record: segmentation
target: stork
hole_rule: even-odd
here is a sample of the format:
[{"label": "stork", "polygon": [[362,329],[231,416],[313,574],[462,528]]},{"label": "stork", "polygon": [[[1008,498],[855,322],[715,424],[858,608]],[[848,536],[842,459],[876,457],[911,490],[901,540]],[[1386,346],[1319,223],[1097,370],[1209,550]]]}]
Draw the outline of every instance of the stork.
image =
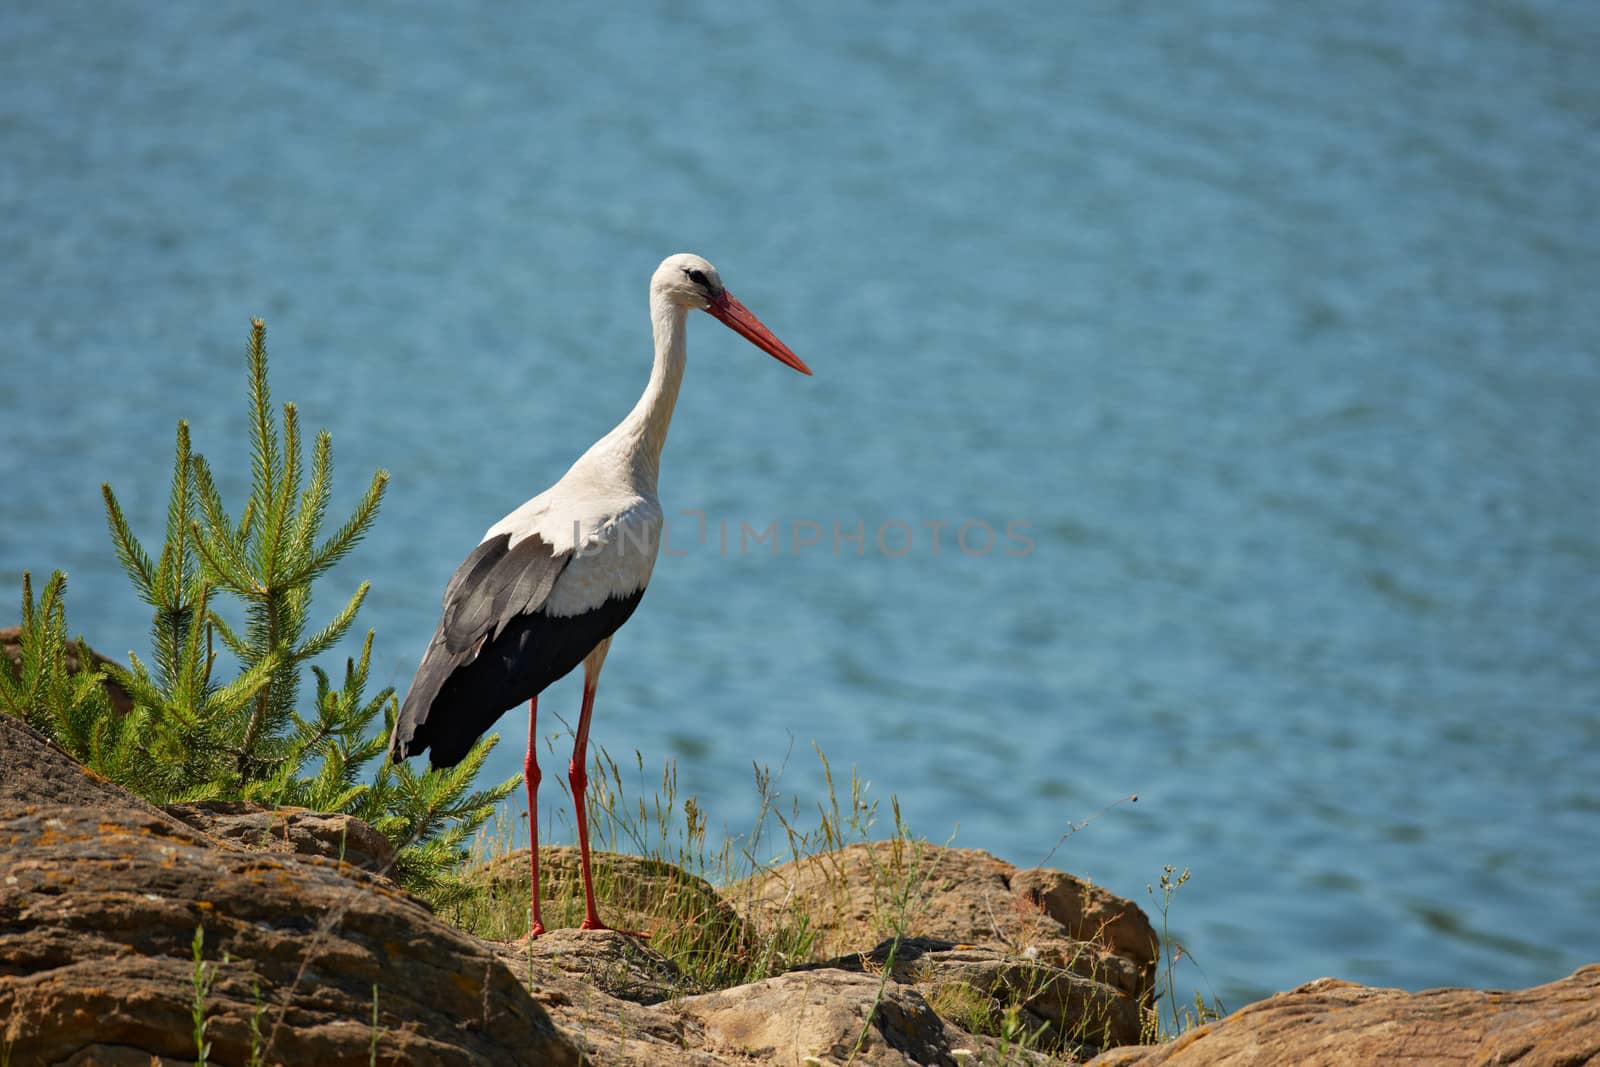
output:
[{"label": "stork", "polygon": [[432,768],[453,767],[506,711],[526,700],[529,708],[528,742],[524,766],[530,824],[532,891],[530,938],[544,933],[539,904],[536,720],[539,693],[582,663],[584,670],[582,701],[568,774],[575,811],[586,912],[581,929],[609,929],[599,920],[592,883],[585,801],[587,746],[597,683],[614,633],[629,618],[642,598],[656,559],[664,519],[657,493],[659,462],[686,362],[686,323],[689,310],[704,310],[780,361],[807,376],[811,370],[724,287],[716,269],[699,255],[677,254],[664,259],[650,280],[649,299],[655,354],[650,378],[639,401],[620,423],[585,452],[560,480],[495,523],[447,582],[440,621],[411,684],[389,742],[389,756],[395,763],[428,750]]}]

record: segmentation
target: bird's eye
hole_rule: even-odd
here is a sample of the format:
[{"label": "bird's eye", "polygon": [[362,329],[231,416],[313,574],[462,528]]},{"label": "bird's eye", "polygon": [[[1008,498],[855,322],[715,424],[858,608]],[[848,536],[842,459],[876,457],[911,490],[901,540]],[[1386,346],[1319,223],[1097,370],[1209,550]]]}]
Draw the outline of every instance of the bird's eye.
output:
[{"label": "bird's eye", "polygon": [[690,280],[697,285],[704,287],[708,285],[708,281],[706,275],[701,271],[697,269],[688,269],[686,272]]}]

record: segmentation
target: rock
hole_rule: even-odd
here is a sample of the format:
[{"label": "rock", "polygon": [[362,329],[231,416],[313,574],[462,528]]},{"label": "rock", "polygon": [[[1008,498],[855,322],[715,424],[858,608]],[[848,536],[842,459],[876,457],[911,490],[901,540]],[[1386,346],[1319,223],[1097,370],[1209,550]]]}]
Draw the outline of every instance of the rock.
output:
[{"label": "rock", "polygon": [[1066,939],[1093,945],[1133,964],[1136,977],[1129,991],[1152,987],[1159,939],[1139,906],[1071,875],[1051,870],[1021,870],[983,851],[892,841],[857,845],[784,865],[725,890],[722,896],[753,920],[772,920],[795,908],[808,913],[822,933],[815,951],[824,956],[876,943],[894,934],[893,918],[903,915],[909,935],[934,937],[957,943],[1001,947],[1020,952],[1041,941]]},{"label": "rock", "polygon": [[486,945],[436,920],[422,904],[358,869],[326,859],[252,851],[199,832],[86,771],[23,724],[0,714],[0,1007],[5,1051],[14,1064],[191,1062],[197,1058],[191,1016],[197,970],[191,947],[197,926],[204,929],[204,972],[212,983],[201,999],[214,1064],[244,1064],[264,1048],[266,1063],[367,1064],[376,1039],[379,1062],[577,1064],[578,1044],[555,1027],[548,1013]]},{"label": "rock", "polygon": [[892,841],[858,845],[786,865],[726,890],[724,896],[759,929],[766,929],[795,913],[808,915],[820,932],[811,959],[848,969],[850,956],[866,952],[866,962],[881,966],[887,959],[888,920],[902,915],[907,938],[895,958],[895,979],[915,984],[933,1004],[963,1004],[974,1020],[995,1019],[1008,1006],[1016,1005],[1030,1031],[1046,1024],[1045,1046],[1081,1050],[1137,1042],[1154,987],[1158,938],[1139,906],[1063,872],[1019,869],[984,852]]},{"label": "rock", "polygon": [[968,1035],[940,1019],[918,993],[894,982],[832,969],[818,969],[781,975],[767,980],[677,1001],[672,1009],[701,1027],[709,1049],[773,1064],[847,1063],[883,1067],[957,1063],[956,1050],[979,1048]]},{"label": "rock", "polygon": [[672,983],[673,967],[641,939],[617,932],[552,929],[534,941],[500,942],[492,945],[504,964],[525,983],[562,1030],[579,1043],[590,1061],[623,1067],[660,1067],[664,1064],[713,1067],[729,1063],[729,1059],[699,1050],[704,1039],[665,1005],[645,1006],[641,1000],[655,1002]]},{"label": "rock", "polygon": [[641,1005],[653,1005],[685,991],[684,979],[674,964],[650,947],[650,941],[627,933],[609,930],[582,930],[568,927],[552,929],[533,941],[524,938],[503,945],[499,953],[516,974],[525,974],[535,981],[550,981],[559,974],[583,985],[599,989],[613,997]]},{"label": "rock", "polygon": [[918,987],[941,1014],[972,1033],[999,1033],[1008,1008],[1016,1013],[1015,1024],[1041,1047],[1082,1057],[1141,1036],[1145,1005],[1095,977],[1078,973],[1082,943],[1049,940],[1030,947],[1022,957],[988,947],[924,938],[885,940],[868,953],[840,957],[819,966],[875,974],[887,967],[893,980]]},{"label": "rock", "polygon": [[[803,907],[824,922],[812,961],[760,982],[704,993],[648,942],[616,932],[555,929],[535,942],[488,943],[449,926],[362,864],[382,867],[382,848],[363,824],[309,812],[217,804],[156,809],[83,768],[22,723],[0,714],[0,1063],[121,1064],[194,1062],[196,987],[212,1064],[357,1064],[380,1062],[725,1067],[748,1063],[885,1065],[1046,1062],[1042,1055],[993,1038],[996,1012],[1044,1047],[1078,1056],[1136,1029],[1149,998],[1156,938],[1138,907],[1061,872],[1017,870],[984,853],[887,842],[813,858],[735,887],[722,899],[704,882],[652,861],[596,857],[613,882],[612,918],[667,890],[684,904],[671,932],[760,940],[761,929]],[[1367,1063],[1573,1065],[1600,1061],[1600,964],[1553,983],[1517,992],[1446,989],[1414,993],[1322,980],[1260,1002],[1162,1045],[1112,1048],[1091,1061],[1095,1067],[1198,1067],[1211,1064],[1363,1065]],[[575,852],[558,848],[541,853],[552,899],[577,899]],[[526,852],[490,864],[481,876],[526,898]],[[863,949],[881,914],[898,914],[911,935]],[[195,928],[204,929],[201,965],[192,957]]]},{"label": "rock", "polygon": [[[21,626],[0,628],[0,658],[6,661],[14,673],[20,671],[21,653],[20,642]],[[108,676],[104,684],[112,705],[117,712],[126,715],[132,708],[132,698],[124,688]],[[66,645],[65,656],[69,672],[75,674],[81,669],[76,641]],[[108,665],[115,665],[113,660],[91,649],[90,654],[95,668],[102,669]]]},{"label": "rock", "polygon": [[1273,996],[1158,1046],[1113,1049],[1094,1059],[1089,1067],[1200,1067],[1204,1065],[1296,1064],[1300,1067],[1355,1067],[1359,1065],[1401,1063],[1418,1067],[1516,1063],[1520,1067],[1573,1067],[1600,1061],[1600,964],[1586,966],[1565,979],[1520,991],[1484,991],[1449,987],[1420,992],[1375,988],[1325,978]]},{"label": "rock", "polygon": [[[1017,871],[1010,877],[1010,888],[1017,897],[1028,902],[1061,927],[1068,940],[1094,947],[1102,973],[1116,972],[1115,985],[1134,996],[1153,988],[1160,939],[1139,905],[1065,872],[1038,868]],[[1019,920],[1019,928],[1026,926],[1026,920]]]},{"label": "rock", "polygon": [[[590,1051],[605,1061],[656,1066],[671,1047],[670,1062],[724,1062],[752,1055],[763,1062],[799,1063],[809,1055],[824,1063],[843,1063],[865,1029],[867,1035],[856,1061],[902,1064],[959,1062],[961,1048],[999,1062],[999,1042],[938,1022],[928,999],[980,985],[994,1000],[1023,1005],[1020,1023],[1036,1030],[1050,1013],[1099,1019],[1113,1003],[1137,1037],[1138,1003],[1112,986],[1074,974],[1058,951],[1083,955],[1090,942],[1037,938],[1014,957],[1006,950],[924,939],[903,942],[895,952],[886,986],[880,977],[889,959],[889,942],[809,965],[769,980],[707,994],[657,953],[654,946],[675,935],[737,937],[754,948],[756,937],[708,884],[666,865],[624,856],[595,854],[596,880],[606,920],[655,928],[653,942],[613,933],[579,931],[554,925],[575,923],[583,916],[575,848],[542,847],[543,916],[552,929],[532,944],[524,940],[499,946],[502,961],[528,981],[562,1027],[585,1037]],[[485,864],[475,876],[505,890],[506,936],[525,931],[529,868],[526,849]],[[925,847],[917,862],[929,872],[977,860],[987,868],[1010,869],[988,855]],[[678,914],[697,918],[699,926],[663,923],[637,908],[670,890],[683,903]],[[965,916],[972,899],[940,899],[947,886],[930,887],[926,913],[938,915],[942,907]],[[848,850],[823,859],[843,870],[872,866],[857,851]],[[842,927],[859,935],[872,927],[864,922],[824,930],[829,945]],[[751,882],[725,894],[750,906]],[[804,1025],[780,1025],[803,1008]],[[869,1011],[883,987],[882,1017]],[[1044,933],[1062,934],[1064,925],[1039,926]],[[1032,1061],[1013,1047],[1006,1053],[1021,1062]],[[1103,1024],[1092,1045],[1104,1047]],[[966,929],[941,919],[939,929]],[[1040,912],[1031,902],[1024,913]]]},{"label": "rock", "polygon": [[120,806],[159,820],[176,832],[186,829],[181,822],[122,789],[77,762],[40,734],[16,718],[0,712],[0,813],[17,808],[66,805],[91,807],[97,805]]},{"label": "rock", "polygon": [[[194,929],[204,927],[204,968],[213,983],[202,999],[212,1064],[245,1064],[266,1044],[265,1064],[367,1064],[373,1037],[373,985],[378,986],[378,1062],[574,1064],[583,1061],[634,1067],[725,1067],[752,1062],[727,1047],[740,1010],[788,1011],[763,997],[796,996],[799,1036],[821,1048],[852,1047],[870,1015],[861,1063],[952,1063],[946,1049],[995,1049],[938,1021],[915,991],[890,984],[875,1013],[877,979],[830,971],[790,976],[725,994],[713,1005],[696,998],[659,1002],[681,990],[681,976],[646,943],[618,933],[554,930],[532,944],[488,944],[436,921],[423,905],[360,869],[320,856],[254,848],[208,835],[91,774],[19,722],[0,715],[0,1045],[13,1063],[139,1064],[193,1062]],[[805,992],[839,999],[827,1013],[811,1007]],[[546,867],[565,869],[559,854]]]},{"label": "rock", "polygon": [[[665,862],[635,856],[597,851],[590,854],[597,901],[605,923],[621,928],[650,931],[668,926],[673,932],[696,938],[747,939],[748,934],[741,918],[707,881]],[[540,850],[541,916],[547,929],[577,926],[585,915],[578,848],[567,846],[542,846]],[[469,880],[488,883],[522,905],[517,928],[506,932],[508,937],[521,937],[527,930],[530,871],[528,849],[519,849],[498,857],[467,876]]]},{"label": "rock", "polygon": [[[724,933],[729,929],[743,930],[741,921],[707,881],[668,863],[631,855],[598,852],[590,854],[596,892],[610,910],[606,920],[624,928],[641,928],[652,922],[685,925],[702,934]],[[564,901],[574,927],[583,917],[580,853],[576,847],[557,847],[541,850],[541,881],[547,883],[547,899],[559,909]],[[527,889],[528,851],[520,850],[509,855],[510,865],[522,875],[518,888]],[[546,914],[547,923],[563,924],[563,915]]]},{"label": "rock", "polygon": [[162,810],[197,830],[250,848],[290,855],[315,856],[341,861],[375,874],[386,874],[396,854],[390,841],[361,819],[341,813],[321,813],[295,807],[269,807],[247,802],[209,801],[198,804],[166,805]]}]

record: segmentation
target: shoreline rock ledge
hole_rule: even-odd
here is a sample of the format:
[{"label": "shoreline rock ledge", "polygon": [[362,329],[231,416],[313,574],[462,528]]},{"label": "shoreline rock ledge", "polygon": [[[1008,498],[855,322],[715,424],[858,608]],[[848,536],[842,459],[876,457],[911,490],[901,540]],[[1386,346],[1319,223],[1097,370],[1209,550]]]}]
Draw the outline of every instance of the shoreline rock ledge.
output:
[{"label": "shoreline rock ledge", "polygon": [[1093,1059],[1087,1067],[1208,1067],[1212,1065],[1295,1065],[1299,1067],[1361,1067],[1402,1063],[1410,1067],[1484,1067],[1514,1064],[1518,1067],[1579,1067],[1600,1063],[1600,964],[1590,964],[1561,980],[1523,990],[1512,991],[1442,988],[1417,992],[1367,987],[1327,977],[1272,996],[1160,1045],[1112,1049]]},{"label": "shoreline rock ledge", "polygon": [[[0,713],[0,1062],[15,1067],[194,1063],[197,995],[213,1065],[361,1065],[378,1064],[616,1064],[625,1067],[846,1064],[881,1067],[1065,1063],[963,1029],[1002,1003],[1015,1006],[1020,1024],[1100,1067],[1201,1067],[1205,1065],[1511,1064],[1542,1067],[1600,1064],[1600,964],[1528,991],[1438,990],[1415,994],[1324,980],[1259,1002],[1159,1046],[1108,1047],[1135,1040],[1154,985],[1155,934],[1139,907],[1060,871],[1021,871],[985,853],[900,842],[859,845],[778,868],[720,891],[705,885],[706,914],[756,933],[782,909],[798,908],[819,931],[812,957],[760,982],[713,991],[686,988],[671,963],[644,943],[621,934],[554,929],[531,945],[488,942],[447,925],[382,875],[385,841],[342,817],[232,805],[157,809],[86,770],[22,723]],[[884,940],[885,892],[911,919],[905,940]],[[486,876],[526,881],[525,852]],[[206,982],[197,990],[192,938],[202,926]],[[549,850],[549,867],[561,867],[562,849]]]},{"label": "shoreline rock ledge", "polygon": [[212,981],[202,1000],[212,1064],[251,1063],[253,1050],[266,1052],[264,1062],[358,1067],[371,1061],[374,1010],[378,1011],[379,1063],[579,1065],[582,1051],[485,944],[435,919],[425,905],[356,866],[328,858],[256,850],[201,832],[85,769],[24,724],[0,713],[0,1055],[13,1065],[194,1063],[197,1059],[192,1010],[196,996],[193,942],[197,926],[204,929],[203,956]]}]

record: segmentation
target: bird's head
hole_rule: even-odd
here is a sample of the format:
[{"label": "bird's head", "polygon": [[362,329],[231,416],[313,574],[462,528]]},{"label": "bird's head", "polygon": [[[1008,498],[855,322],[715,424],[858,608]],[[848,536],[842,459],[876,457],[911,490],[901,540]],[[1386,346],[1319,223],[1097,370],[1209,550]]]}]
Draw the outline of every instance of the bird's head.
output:
[{"label": "bird's head", "polygon": [[651,293],[665,296],[677,305],[690,309],[707,310],[716,295],[726,291],[714,266],[700,256],[688,253],[680,253],[667,257],[660,265],[652,278]]},{"label": "bird's head", "polygon": [[689,253],[680,253],[668,257],[660,264],[651,280],[651,297],[663,297],[678,307],[705,311],[781,362],[807,375],[813,372],[754,315],[726,290],[715,267],[700,256]]}]

